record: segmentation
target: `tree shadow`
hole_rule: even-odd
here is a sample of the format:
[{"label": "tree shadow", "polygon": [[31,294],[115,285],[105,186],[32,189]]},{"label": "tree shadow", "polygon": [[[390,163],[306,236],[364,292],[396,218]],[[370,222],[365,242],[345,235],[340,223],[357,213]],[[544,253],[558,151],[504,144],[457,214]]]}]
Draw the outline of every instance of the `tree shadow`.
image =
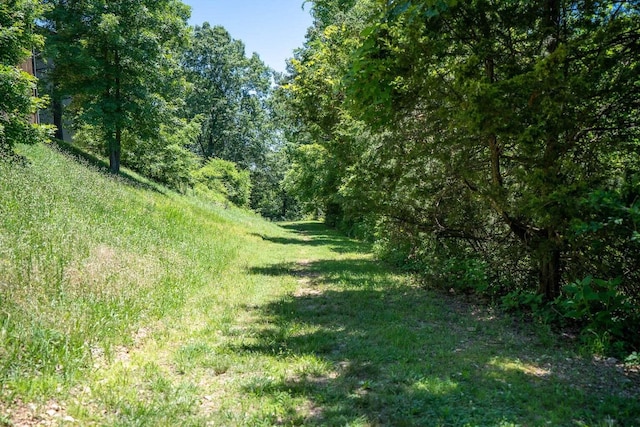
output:
[{"label": "tree shadow", "polygon": [[326,284],[340,284],[352,287],[362,287],[366,288],[384,286],[388,286],[399,279],[390,275],[389,268],[374,260],[368,259],[357,259],[348,261],[330,260],[315,261],[300,263],[292,262],[278,263],[263,267],[253,267],[248,270],[252,274],[271,276],[290,276],[310,278],[315,285]]},{"label": "tree shadow", "polygon": [[269,236],[262,234],[253,234],[263,239],[276,244],[287,245],[299,245],[316,247],[327,246],[334,252],[343,254],[350,253],[364,253],[370,251],[370,245],[366,243],[347,238],[336,230],[332,230],[323,224],[318,222],[299,222],[301,223],[282,224],[281,227],[294,233],[299,237],[292,238],[286,237]]},{"label": "tree shadow", "polygon": [[[513,320],[447,295],[404,284],[373,261],[362,260],[348,261],[321,260],[304,264],[282,264],[250,270],[256,275],[290,275],[308,279],[298,292],[282,300],[251,309],[256,320],[251,337],[231,345],[231,350],[242,353],[315,361],[292,372],[285,379],[257,378],[244,385],[244,391],[276,399],[284,393],[310,402],[304,424],[309,425],[516,425],[558,425],[601,424],[608,417],[619,425],[637,425],[640,421],[640,404],[637,384],[631,386],[615,367],[580,358],[560,342],[543,342],[529,329],[516,327]],[[289,422],[295,420],[295,410],[291,410]]]},{"label": "tree shadow", "polygon": [[123,169],[117,174],[111,173],[108,161],[89,152],[85,151],[80,148],[62,140],[53,139],[53,147],[61,152],[74,159],[92,167],[102,173],[107,174],[120,180],[126,184],[138,188],[155,192],[163,195],[168,194],[160,188],[162,188],[160,184],[156,185],[151,184],[142,181],[132,174]]}]

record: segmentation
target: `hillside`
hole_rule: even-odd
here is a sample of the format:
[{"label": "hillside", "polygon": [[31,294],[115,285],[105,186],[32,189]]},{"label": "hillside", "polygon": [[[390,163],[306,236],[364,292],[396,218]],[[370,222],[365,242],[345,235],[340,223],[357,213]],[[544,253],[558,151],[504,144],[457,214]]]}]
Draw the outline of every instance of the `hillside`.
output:
[{"label": "hillside", "polygon": [[571,339],[508,317],[455,296],[434,292],[374,261],[367,246],[345,238],[314,222],[275,225],[247,212],[206,203],[168,191],[131,173],[118,179],[48,146],[19,146],[20,153],[28,159],[23,165],[0,165],[0,425],[386,425],[499,426],[536,425],[596,426],[640,424],[640,385],[637,376],[618,361],[595,359],[576,349]]}]

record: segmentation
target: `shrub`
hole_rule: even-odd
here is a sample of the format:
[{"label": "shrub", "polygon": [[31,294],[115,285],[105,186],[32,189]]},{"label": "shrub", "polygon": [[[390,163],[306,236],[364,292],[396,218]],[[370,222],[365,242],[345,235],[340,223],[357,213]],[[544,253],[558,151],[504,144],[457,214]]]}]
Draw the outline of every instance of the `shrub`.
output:
[{"label": "shrub", "polygon": [[123,139],[123,164],[135,170],[148,177],[164,184],[183,193],[193,186],[193,172],[199,167],[199,157],[185,147],[193,145],[199,133],[202,119],[199,116],[189,122],[175,118],[169,125],[161,124],[159,134],[151,138],[142,139],[126,132]]},{"label": "shrub", "polygon": [[167,144],[164,138],[156,140],[140,140],[127,133],[124,143],[126,150],[123,154],[123,164],[145,176],[183,193],[193,186],[193,179],[192,175],[199,165],[199,158],[181,144]]},{"label": "shrub", "polygon": [[31,49],[42,45],[43,37],[35,33],[33,22],[40,17],[43,7],[40,3],[34,0],[14,2],[0,2],[0,160],[14,158],[13,148],[16,143],[34,143],[46,140],[51,132],[51,128],[30,122],[30,116],[46,104],[46,100],[34,96],[37,79],[28,73],[19,69],[19,65],[30,58]]},{"label": "shrub", "polygon": [[585,270],[602,279],[612,280],[619,278],[616,284],[617,290],[633,301],[638,307],[640,304],[640,174],[634,173],[621,178],[622,184],[617,188],[606,190],[595,190],[581,202],[581,218],[575,218],[572,224],[571,244],[573,248],[574,270],[567,272],[575,277],[582,277]]},{"label": "shrub", "polygon": [[193,173],[193,177],[196,183],[196,190],[202,193],[204,188],[204,192],[209,191],[222,194],[232,203],[240,207],[248,207],[250,199],[251,187],[250,173],[246,170],[239,170],[234,162],[216,158],[211,158],[204,166]]},{"label": "shrub", "polygon": [[622,293],[619,288],[621,279],[607,280],[598,279],[589,276],[583,279],[576,281],[564,287],[564,298],[558,301],[558,306],[565,317],[572,319],[582,325],[584,333],[611,337],[611,343],[626,341],[633,346],[639,344],[636,328],[640,321],[637,309],[627,296]]},{"label": "shrub", "polygon": [[507,311],[525,311],[533,313],[538,313],[544,305],[543,299],[543,295],[531,291],[515,290],[508,293],[501,298],[501,307]]}]

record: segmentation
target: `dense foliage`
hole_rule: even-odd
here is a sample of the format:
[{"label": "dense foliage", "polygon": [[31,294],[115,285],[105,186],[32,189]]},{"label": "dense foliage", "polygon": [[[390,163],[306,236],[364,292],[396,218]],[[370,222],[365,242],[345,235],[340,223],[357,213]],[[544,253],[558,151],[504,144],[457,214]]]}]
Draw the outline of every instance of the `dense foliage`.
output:
[{"label": "dense foliage", "polygon": [[0,3],[0,158],[12,154],[12,148],[16,142],[31,143],[43,140],[46,136],[46,129],[34,123],[30,119],[37,109],[44,105],[43,100],[33,96],[36,85],[36,79],[18,66],[31,59],[32,49],[42,45],[42,38],[34,33],[34,21],[42,12],[42,5],[36,0],[9,0]]},{"label": "dense foliage", "polygon": [[182,192],[192,191],[203,184],[197,178],[213,159],[229,161],[247,173],[256,184],[249,198],[237,198],[227,191],[221,192],[241,205],[251,207],[270,218],[285,218],[295,211],[295,200],[288,196],[280,184],[286,168],[286,156],[281,155],[282,139],[274,117],[271,97],[274,74],[255,54],[247,58],[243,42],[234,39],[223,27],[208,25],[187,27],[189,8],[177,0],[155,2],[84,0],[48,0],[49,9],[41,23],[46,42],[43,56],[47,60],[45,88],[53,100],[52,116],[58,127],[57,136],[61,138],[62,112],[73,125],[75,145],[109,157],[111,172],[117,172],[122,164]]},{"label": "dense foliage", "polygon": [[195,171],[193,175],[196,182],[196,191],[206,196],[211,192],[213,195],[222,194],[231,202],[238,206],[244,207],[248,207],[250,199],[251,184],[249,172],[246,170],[238,170],[236,164],[232,162],[217,158],[211,158],[203,167]]},{"label": "dense foliage", "polygon": [[232,39],[231,35],[221,26],[212,27],[207,23],[195,27],[191,45],[184,53],[183,64],[191,89],[186,99],[185,109],[191,117],[200,114],[205,117],[201,132],[193,149],[204,158],[216,157],[235,162],[245,168],[261,162],[265,147],[270,141],[265,100],[269,96],[272,72],[255,53],[250,59],[245,56],[245,47],[241,41]]},{"label": "dense foliage", "polygon": [[183,86],[177,76],[176,50],[186,43],[188,8],[178,0],[144,1],[118,0],[64,1],[50,0],[52,7],[45,20],[48,28],[47,54],[55,65],[51,72],[52,85],[73,98],[73,107],[80,121],[95,126],[103,136],[112,172],[118,172],[120,168],[123,132],[143,138],[157,137],[158,126],[170,116],[172,101]]},{"label": "dense foliage", "polygon": [[[638,177],[640,75],[639,71],[640,11],[637,2],[502,2],[327,0],[314,2],[315,28],[292,64],[290,107],[309,133],[301,140],[290,176],[300,197],[324,213],[329,222],[367,235],[376,241],[380,253],[437,281],[510,301],[550,303],[567,318],[587,323],[593,330],[639,343],[635,331],[640,297],[638,215],[640,189]],[[618,319],[616,328],[599,318]]]},{"label": "dense foliage", "polygon": [[280,184],[286,165],[283,161],[283,142],[280,136],[281,128],[287,124],[276,119],[277,105],[272,101],[274,72],[265,65],[256,53],[247,58],[243,41],[233,39],[226,29],[220,26],[212,26],[206,22],[201,26],[195,26],[191,43],[182,56],[182,65],[189,88],[185,98],[185,114],[188,119],[200,118],[200,132],[190,146],[191,150],[205,160],[215,158],[233,162],[239,167],[250,172],[251,181],[255,184],[250,196],[250,207],[268,218],[279,219],[290,217],[295,204]]}]

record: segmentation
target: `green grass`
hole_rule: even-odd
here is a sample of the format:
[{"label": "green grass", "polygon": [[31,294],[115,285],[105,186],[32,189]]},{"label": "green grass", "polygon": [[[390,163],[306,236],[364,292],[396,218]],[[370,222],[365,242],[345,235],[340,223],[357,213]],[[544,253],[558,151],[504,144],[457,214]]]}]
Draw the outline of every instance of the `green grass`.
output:
[{"label": "green grass", "polygon": [[187,199],[168,193],[162,194],[124,180],[111,178],[45,147],[23,147],[23,153],[31,160],[26,166],[0,165],[0,300],[0,325],[1,377],[5,391],[29,396],[31,389],[37,394],[47,390],[60,379],[74,376],[91,364],[91,353],[111,354],[113,346],[131,344],[131,334],[145,322],[160,318],[182,306],[189,293],[215,279],[239,250],[239,242],[233,240],[234,236],[222,231],[233,227],[228,220],[213,214],[203,216],[203,207]]},{"label": "green grass", "polygon": [[30,163],[24,166],[0,165],[0,425],[22,425],[42,421],[73,425],[179,425],[510,426],[640,426],[639,381],[616,366],[585,357],[563,339],[457,297],[430,291],[373,260],[368,246],[343,237],[314,222],[275,225],[244,212],[177,195],[131,174],[125,179],[115,178],[47,147],[20,147]]}]

